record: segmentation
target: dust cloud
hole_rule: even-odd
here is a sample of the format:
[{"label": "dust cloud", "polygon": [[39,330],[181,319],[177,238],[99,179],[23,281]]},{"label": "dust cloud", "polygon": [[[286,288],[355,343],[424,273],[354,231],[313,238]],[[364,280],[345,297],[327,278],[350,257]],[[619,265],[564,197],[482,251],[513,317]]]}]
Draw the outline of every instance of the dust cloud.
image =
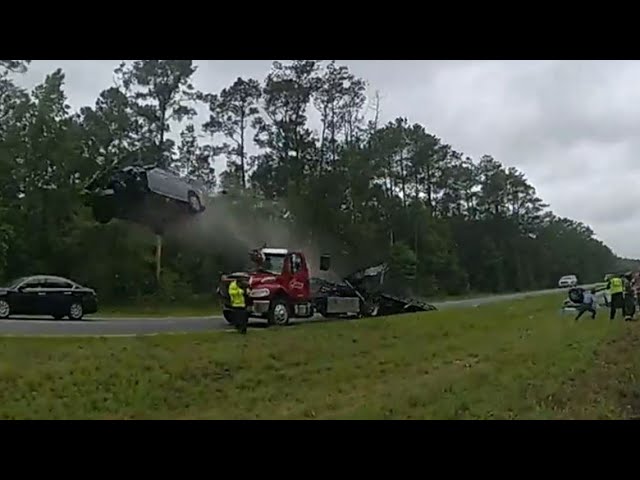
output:
[{"label": "dust cloud", "polygon": [[[204,212],[173,225],[166,230],[165,236],[173,242],[197,249],[220,252],[226,267],[234,271],[243,270],[249,267],[248,254],[250,250],[264,246],[293,250],[303,252],[308,262],[311,275],[329,280],[336,280],[345,273],[336,260],[339,255],[336,243],[331,239],[321,238],[318,234],[292,222],[292,215],[288,215],[285,201],[271,202],[267,205],[253,202],[249,199],[218,196],[211,201]],[[332,269],[328,272],[321,272],[318,267],[321,254],[332,254]],[[318,240],[314,241],[314,235]]]}]

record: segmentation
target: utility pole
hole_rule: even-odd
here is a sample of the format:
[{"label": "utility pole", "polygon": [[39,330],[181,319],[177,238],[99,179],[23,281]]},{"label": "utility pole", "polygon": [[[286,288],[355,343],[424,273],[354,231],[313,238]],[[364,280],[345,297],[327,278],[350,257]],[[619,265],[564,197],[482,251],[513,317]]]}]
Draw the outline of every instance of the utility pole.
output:
[{"label": "utility pole", "polygon": [[162,258],[163,234],[165,229],[162,222],[155,225],[153,229],[156,237],[156,273],[155,271],[157,289],[159,289],[161,284]]},{"label": "utility pole", "polygon": [[156,234],[156,281],[159,288],[160,284],[161,270],[162,250],[162,234]]}]

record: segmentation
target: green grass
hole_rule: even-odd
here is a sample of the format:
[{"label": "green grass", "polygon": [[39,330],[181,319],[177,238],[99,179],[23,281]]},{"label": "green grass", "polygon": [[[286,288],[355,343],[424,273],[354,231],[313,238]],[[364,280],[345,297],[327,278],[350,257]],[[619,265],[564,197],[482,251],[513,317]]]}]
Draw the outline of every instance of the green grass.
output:
[{"label": "green grass", "polygon": [[125,338],[0,338],[0,418],[148,418],[181,419],[263,418],[276,419],[407,419],[492,418],[496,419],[619,418],[635,417],[640,409],[640,323],[609,322],[602,310],[598,319],[575,322],[569,316],[561,317],[557,311],[563,295],[548,296],[471,308],[389,318],[310,324],[278,329],[252,330],[245,337],[234,332]]},{"label": "green grass", "polygon": [[[222,310],[217,298],[213,295],[196,295],[186,298],[182,297],[178,300],[144,298],[119,305],[113,304],[99,304],[99,311],[92,316],[105,317],[137,317],[141,318],[170,317],[186,317],[220,315]],[[511,295],[519,292],[494,293],[470,292],[461,295],[437,296],[425,299],[425,301],[436,303],[448,301],[454,301],[493,296]]]},{"label": "green grass", "polygon": [[452,295],[443,295],[439,296],[425,297],[425,301],[434,303],[438,303],[450,301],[454,301],[467,300],[490,297],[498,297],[514,295],[525,293],[526,292],[519,292],[513,291],[511,292],[470,292],[462,294]]},{"label": "green grass", "polygon": [[[186,317],[220,315],[223,311],[215,296],[207,296],[195,296],[174,301],[165,300],[141,299],[120,305],[108,304],[99,306],[99,311],[91,316],[102,317],[118,317],[125,318],[129,317],[144,318],[173,317]],[[462,295],[441,297],[426,300],[432,302],[441,302],[485,297],[495,295],[490,293],[470,293]]]},{"label": "green grass", "polygon": [[99,311],[92,316],[105,317],[185,317],[217,315],[221,313],[221,308],[216,298],[212,295],[204,295],[190,297],[186,299],[182,298],[178,301],[163,300],[143,299],[128,304],[120,305],[99,305]]}]

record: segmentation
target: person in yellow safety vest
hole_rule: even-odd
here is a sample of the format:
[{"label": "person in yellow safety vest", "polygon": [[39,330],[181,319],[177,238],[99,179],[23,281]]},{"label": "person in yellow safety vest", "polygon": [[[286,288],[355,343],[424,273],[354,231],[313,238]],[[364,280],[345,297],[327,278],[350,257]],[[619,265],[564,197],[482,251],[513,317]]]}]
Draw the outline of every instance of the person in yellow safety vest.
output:
[{"label": "person in yellow safety vest", "polygon": [[228,293],[230,298],[231,307],[233,314],[233,322],[236,329],[242,334],[246,334],[248,322],[249,313],[246,308],[246,285],[240,280],[233,280],[229,285]]},{"label": "person in yellow safety vest", "polygon": [[607,283],[607,288],[610,294],[610,320],[614,320],[616,315],[617,309],[621,309],[624,318],[624,284],[622,278],[619,276],[615,276],[610,279]]}]

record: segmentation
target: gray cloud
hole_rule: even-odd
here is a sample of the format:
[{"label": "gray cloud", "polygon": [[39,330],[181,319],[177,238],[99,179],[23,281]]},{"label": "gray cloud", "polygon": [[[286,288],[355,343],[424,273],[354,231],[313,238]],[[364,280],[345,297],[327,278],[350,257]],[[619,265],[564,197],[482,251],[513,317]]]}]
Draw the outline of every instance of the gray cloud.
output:
[{"label": "gray cloud", "polygon": [[[640,245],[635,244],[640,232],[640,197],[640,163],[635,159],[640,153],[640,140],[636,134],[640,121],[640,62],[631,61],[450,61],[349,60],[344,62],[357,74],[368,81],[370,94],[378,89],[382,95],[382,121],[388,121],[400,115],[423,125],[458,150],[477,158],[486,152],[508,166],[515,166],[523,171],[556,213],[582,221],[592,226],[599,236],[619,254],[640,257]],[[19,80],[29,88],[42,81],[44,75],[59,67],[66,72],[68,101],[75,108],[93,103],[99,92],[113,83],[112,71],[120,61],[34,61],[28,74]],[[270,61],[199,61],[194,81],[197,88],[215,92],[228,85],[238,76],[263,78],[271,65]]]}]

